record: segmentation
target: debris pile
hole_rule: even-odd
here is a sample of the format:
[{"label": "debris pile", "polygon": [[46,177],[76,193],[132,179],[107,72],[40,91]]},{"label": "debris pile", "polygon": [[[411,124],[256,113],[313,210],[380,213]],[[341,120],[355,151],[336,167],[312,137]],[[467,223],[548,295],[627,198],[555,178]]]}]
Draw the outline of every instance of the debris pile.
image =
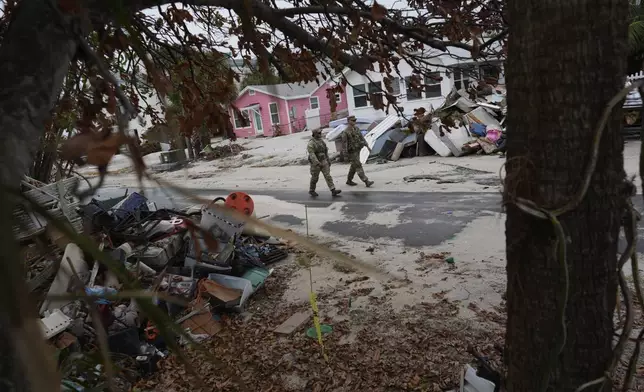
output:
[{"label": "debris pile", "polygon": [[[472,84],[468,90],[451,91],[441,107],[435,110],[417,109],[412,120],[393,114],[376,121],[363,118],[356,118],[356,125],[362,132],[369,147],[362,150],[360,156],[361,162],[365,163],[370,160],[389,160],[396,161],[402,158],[437,154],[444,157],[453,156],[459,157],[470,154],[491,154],[505,151],[505,130],[503,126],[506,113],[505,92],[481,81],[476,85]],[[327,129],[326,137],[328,141],[334,141],[338,152],[342,155],[343,151],[341,137],[347,125],[346,118],[329,123],[332,128]]]},{"label": "debris pile", "polygon": [[[171,348],[206,341],[225,327],[221,320],[226,314],[243,312],[250,297],[263,288],[273,271],[271,265],[288,257],[287,248],[280,240],[254,232],[222,207],[229,207],[248,215],[255,213],[252,197],[240,192],[215,199],[211,204],[179,210],[159,208],[136,191],[116,199],[104,200],[93,199],[88,203],[74,208],[75,213],[82,221],[82,228],[98,245],[98,253],[87,249],[84,244],[71,241],[53,240],[51,236],[34,241],[35,236],[16,235],[22,240],[24,260],[30,271],[27,278],[31,287],[41,289],[39,305],[43,336],[57,351],[63,379],[63,390],[83,391],[98,387],[106,381],[100,365],[96,368],[96,358],[100,358],[99,339],[105,333],[111,358],[121,370],[118,380],[127,391],[139,380],[157,372],[159,360],[167,357]],[[37,200],[38,204],[58,206],[59,202]],[[38,192],[49,196],[51,189],[46,187]],[[40,221],[42,228],[38,233],[46,233],[47,224]],[[86,367],[91,358],[95,358],[93,367]],[[59,197],[52,192],[50,198]]]},{"label": "debris pile", "polygon": [[444,104],[434,112],[417,111],[414,118],[411,122],[411,127],[418,133],[424,134],[424,141],[439,155],[444,157],[453,156],[457,157],[474,153],[483,154],[491,154],[505,151],[505,131],[503,125],[507,111],[504,94],[488,85],[484,88],[471,88],[469,93],[464,90],[454,91],[448,95]]},{"label": "debris pile", "polygon": [[236,155],[240,153],[246,149],[237,143],[231,143],[227,145],[218,145],[213,147],[209,144],[202,150],[200,154],[202,158],[209,161],[211,160],[224,158]]},{"label": "debris pile", "polygon": [[[301,267],[294,263],[274,265],[299,249],[258,232],[217,206],[225,206],[251,216],[256,210],[251,196],[237,192],[208,204],[182,209],[160,208],[137,192],[108,200],[93,199],[73,211],[83,222],[80,229],[98,245],[92,249],[69,232],[53,234],[45,222],[41,240],[23,240],[23,256],[30,271],[28,277],[41,317],[43,336],[55,350],[61,372],[63,391],[105,390],[108,372],[103,366],[100,340],[106,341],[115,376],[111,383],[117,391],[134,390],[203,391],[220,390],[359,390],[442,390],[466,383],[484,385],[464,391],[490,391],[490,384],[469,370],[460,372],[460,365],[472,358],[464,348],[471,344],[487,356],[499,357],[492,344],[502,341],[501,327],[476,327],[463,320],[455,320],[460,305],[443,298],[439,303],[423,303],[394,314],[380,298],[370,297],[373,287],[354,286],[348,297],[332,295],[333,291],[321,292],[317,298],[325,312],[335,308],[339,317],[310,312],[313,305],[306,302],[284,303],[284,294]],[[343,288],[370,278],[357,275],[340,283]],[[363,298],[373,306],[352,308],[352,298]],[[324,338],[326,362],[317,338],[316,321]],[[61,201],[46,206],[55,211]],[[182,355],[170,355],[183,345]],[[47,277],[31,280],[49,270]],[[251,300],[261,290],[261,299]],[[195,342],[206,350],[194,349]],[[188,357],[188,369],[181,359]]]}]

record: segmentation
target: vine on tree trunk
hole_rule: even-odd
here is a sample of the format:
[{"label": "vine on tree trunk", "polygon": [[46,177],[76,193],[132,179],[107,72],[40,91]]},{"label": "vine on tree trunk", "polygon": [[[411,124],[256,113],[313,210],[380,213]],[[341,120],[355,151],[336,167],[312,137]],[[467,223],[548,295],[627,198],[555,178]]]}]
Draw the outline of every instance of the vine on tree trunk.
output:
[{"label": "vine on tree trunk", "polygon": [[[637,88],[641,90],[644,85],[644,80],[624,88],[609,101],[605,108],[593,134],[590,159],[583,177],[581,186],[573,198],[563,206],[550,210],[541,207],[532,201],[519,197],[514,197],[507,188],[505,192],[505,203],[512,203],[524,212],[536,218],[549,221],[553,228],[556,238],[554,250],[564,275],[564,284],[561,289],[558,313],[558,323],[562,329],[557,341],[557,347],[549,352],[548,366],[544,369],[540,384],[536,390],[545,392],[548,388],[550,376],[556,365],[557,358],[562,352],[566,344],[567,333],[566,322],[566,312],[569,293],[569,275],[566,248],[567,238],[558,217],[577,208],[585,196],[596,168],[600,143],[604,131],[612,111],[626,96],[631,91]],[[638,217],[628,198],[626,202],[627,208],[624,226],[627,242],[627,249],[618,262],[619,280],[619,285],[624,296],[626,308],[626,322],[618,342],[614,349],[613,359],[604,376],[586,383],[577,388],[576,392],[580,392],[595,385],[602,384],[602,390],[610,380],[616,368],[623,353],[624,346],[630,336],[632,328],[633,305],[630,293],[622,269],[628,259],[631,258],[636,289],[641,306],[644,306],[644,298],[637,271],[639,271],[636,251],[636,228]],[[640,341],[644,335],[640,333],[635,352],[631,358],[629,366],[629,375],[624,384],[624,391],[628,390],[632,381],[632,376],[639,352]],[[643,159],[641,155],[640,160],[641,166]]]}]

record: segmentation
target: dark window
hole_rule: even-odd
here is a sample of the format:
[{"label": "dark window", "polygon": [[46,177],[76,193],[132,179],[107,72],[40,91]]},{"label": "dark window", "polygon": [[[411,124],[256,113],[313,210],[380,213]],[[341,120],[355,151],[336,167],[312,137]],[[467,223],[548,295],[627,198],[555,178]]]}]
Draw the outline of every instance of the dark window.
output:
[{"label": "dark window", "polygon": [[425,76],[425,94],[426,98],[442,97],[441,82],[441,76],[439,72],[434,72],[429,75]]},{"label": "dark window", "polygon": [[355,85],[357,86],[353,86],[353,92],[354,106],[359,108],[360,107],[364,107],[368,106],[367,93],[365,87],[365,85]]},{"label": "dark window", "polygon": [[470,78],[472,74],[472,70],[468,68],[456,68],[453,70],[454,74],[454,83],[456,90],[467,89],[470,83]]},{"label": "dark window", "polygon": [[422,98],[422,88],[419,82],[419,78],[416,74],[415,76],[405,77],[406,92],[406,96],[408,101],[417,100]]},{"label": "dark window", "polygon": [[372,105],[376,109],[381,109],[383,106],[383,91],[381,82],[371,82],[368,84],[369,94],[369,99]]},{"label": "dark window", "polygon": [[396,77],[392,79],[390,87],[387,91],[392,95],[397,96],[401,94],[400,81],[401,80],[397,77]]},{"label": "dark window", "polygon": [[243,119],[239,116],[239,112],[235,110],[233,110],[235,128],[245,128],[250,126],[250,123],[248,111],[246,110],[241,111],[242,116],[244,117],[244,121],[241,120]]}]

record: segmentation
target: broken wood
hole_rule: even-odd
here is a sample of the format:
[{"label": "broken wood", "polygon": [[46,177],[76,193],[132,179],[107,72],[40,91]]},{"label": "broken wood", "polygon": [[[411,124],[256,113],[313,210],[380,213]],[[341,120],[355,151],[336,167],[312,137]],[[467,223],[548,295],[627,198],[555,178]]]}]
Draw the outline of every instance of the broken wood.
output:
[{"label": "broken wood", "polygon": [[275,333],[289,335],[293,333],[303,325],[310,320],[311,316],[310,309],[305,311],[299,312],[294,314],[281,324],[274,330]]}]

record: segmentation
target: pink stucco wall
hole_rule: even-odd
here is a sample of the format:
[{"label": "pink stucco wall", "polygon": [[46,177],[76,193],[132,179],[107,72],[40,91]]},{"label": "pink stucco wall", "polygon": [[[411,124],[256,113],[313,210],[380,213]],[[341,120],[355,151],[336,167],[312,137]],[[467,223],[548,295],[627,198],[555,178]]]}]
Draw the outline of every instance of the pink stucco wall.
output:
[{"label": "pink stucco wall", "polygon": [[[318,101],[320,106],[320,122],[322,126],[326,126],[331,121],[331,117],[330,102],[327,96],[327,89],[331,87],[328,82],[312,93],[312,95],[318,97]],[[348,106],[345,91],[343,90],[340,94],[340,102],[336,104],[336,113],[347,109]]]},{"label": "pink stucco wall", "polygon": [[[275,101],[278,105],[280,116],[280,124],[285,119],[286,113],[284,110],[285,104],[285,100],[257,91],[251,96],[248,91],[235,100],[235,106],[239,109],[254,105],[259,105],[259,111],[262,121],[263,135],[268,136],[272,136],[274,132],[274,127],[271,123],[269,104]],[[237,128],[233,129],[238,137],[246,138],[258,135],[255,125],[255,118],[252,111],[250,113],[250,121],[247,127]],[[233,112],[231,108],[231,120],[235,126],[234,121]],[[288,129],[284,130],[282,128],[282,133],[288,133]]]},{"label": "pink stucco wall", "polygon": [[[236,107],[240,109],[254,105],[259,105],[259,112],[261,116],[263,131],[263,135],[269,137],[274,135],[276,128],[279,128],[281,134],[286,134],[300,132],[306,127],[306,122],[305,111],[310,108],[310,98],[291,99],[287,100],[280,98],[258,91],[251,96],[247,90],[243,95],[239,96],[235,102]],[[329,86],[327,82],[325,84],[313,92],[313,96],[317,96],[320,107],[320,117],[322,125],[327,125],[331,117],[329,100],[326,96],[326,91]],[[234,128],[236,135],[242,138],[246,138],[261,135],[256,132],[255,122],[255,118],[252,111],[250,111],[250,124],[246,127],[238,128]],[[280,121],[278,125],[271,124],[271,118],[269,106],[273,102],[278,104]],[[346,110],[347,106],[346,95],[343,91],[341,94],[341,101],[337,106],[336,111]],[[295,107],[295,118],[290,118],[291,107]],[[234,126],[233,112],[231,107],[231,120]]]},{"label": "pink stucco wall", "polygon": [[[306,122],[305,111],[310,108],[309,99],[307,96],[307,98],[295,99],[288,101],[288,106],[289,116],[288,121],[290,124],[291,132],[294,133],[301,132],[306,126]],[[295,117],[290,117],[290,114],[293,107],[295,108]]]}]

